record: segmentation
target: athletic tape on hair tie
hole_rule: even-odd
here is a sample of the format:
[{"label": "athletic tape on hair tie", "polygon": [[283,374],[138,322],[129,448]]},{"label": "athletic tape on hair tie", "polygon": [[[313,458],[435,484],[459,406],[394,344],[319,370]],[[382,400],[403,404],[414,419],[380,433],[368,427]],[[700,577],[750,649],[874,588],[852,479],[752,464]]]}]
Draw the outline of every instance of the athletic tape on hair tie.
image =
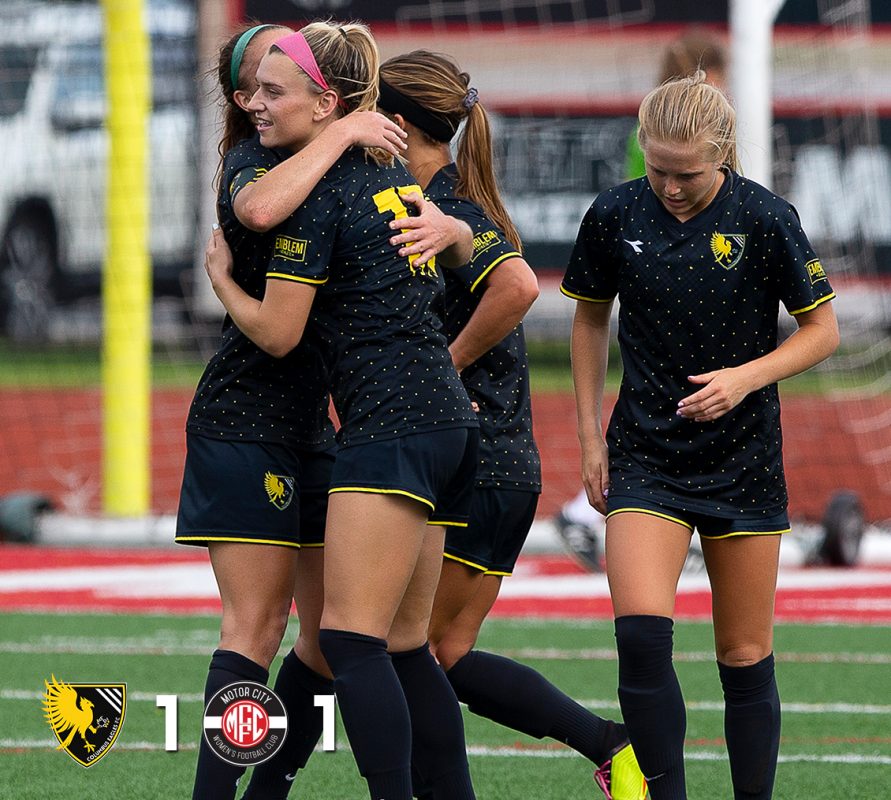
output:
[{"label": "athletic tape on hair tie", "polygon": [[249,43],[255,34],[264,28],[276,26],[268,24],[259,24],[243,32],[237,41],[233,50],[230,66],[230,79],[233,90],[238,89],[238,76],[245,51]]}]

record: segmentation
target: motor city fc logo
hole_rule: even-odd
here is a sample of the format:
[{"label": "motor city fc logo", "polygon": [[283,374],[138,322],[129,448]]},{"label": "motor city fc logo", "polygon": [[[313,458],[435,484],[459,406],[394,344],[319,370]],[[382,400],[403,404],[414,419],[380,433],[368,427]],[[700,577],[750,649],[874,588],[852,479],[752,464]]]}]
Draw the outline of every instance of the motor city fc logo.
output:
[{"label": "motor city fc logo", "polygon": [[270,759],[283,744],[287,731],[287,716],[283,703],[275,693],[263,684],[249,681],[241,681],[225,686],[212,697],[205,710],[203,729],[205,740],[215,754],[227,762],[241,766],[252,766]]},{"label": "motor city fc logo", "polygon": [[49,682],[45,680],[45,691],[43,699],[44,715],[59,743],[57,749],[65,750],[71,758],[85,767],[91,767],[108,753],[115,742],[122,727],[126,709],[126,684],[103,683],[99,684],[67,683],[56,679],[54,674]]}]

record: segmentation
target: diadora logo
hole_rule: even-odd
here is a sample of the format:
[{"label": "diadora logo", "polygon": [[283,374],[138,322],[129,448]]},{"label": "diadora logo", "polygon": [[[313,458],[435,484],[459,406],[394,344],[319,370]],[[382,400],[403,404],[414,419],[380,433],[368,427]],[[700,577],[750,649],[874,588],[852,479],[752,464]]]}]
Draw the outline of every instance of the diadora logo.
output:
[{"label": "diadora logo", "polygon": [[274,244],[274,257],[288,260],[296,262],[301,262],[305,261],[306,252],[308,241],[283,235],[277,235]]},{"label": "diadora logo", "polygon": [[644,243],[640,240],[636,240],[632,241],[631,240],[623,239],[624,242],[631,246],[635,254],[639,254],[643,252],[642,244]]},{"label": "diadora logo", "polygon": [[825,271],[819,259],[815,259],[808,262],[806,265],[807,272],[811,283],[813,285],[822,280],[826,280],[827,278]]},{"label": "diadora logo", "polygon": [[739,262],[744,252],[746,235],[742,234],[724,234],[716,232],[711,235],[710,245],[717,264],[728,270],[736,266]]},{"label": "diadora logo", "polygon": [[45,717],[59,742],[57,749],[64,749],[70,757],[85,767],[90,767],[107,755],[117,738],[123,723],[126,706],[126,684],[101,683],[97,684],[71,684],[59,681],[52,675],[51,682],[45,681],[45,692],[43,702]]},{"label": "diadora logo", "polygon": [[289,476],[277,475],[267,471],[264,476],[264,487],[271,503],[279,510],[283,510],[288,507],[293,497],[295,482],[294,478]]}]

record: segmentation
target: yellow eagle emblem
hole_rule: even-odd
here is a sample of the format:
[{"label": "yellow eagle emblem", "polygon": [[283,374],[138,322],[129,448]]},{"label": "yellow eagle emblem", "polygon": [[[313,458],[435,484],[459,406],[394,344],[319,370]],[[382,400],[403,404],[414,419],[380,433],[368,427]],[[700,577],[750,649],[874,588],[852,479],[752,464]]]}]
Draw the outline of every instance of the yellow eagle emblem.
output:
[{"label": "yellow eagle emblem", "polygon": [[742,234],[723,234],[715,231],[711,236],[710,245],[717,264],[728,270],[737,265],[744,253],[746,236]]},{"label": "yellow eagle emblem", "polygon": [[295,482],[293,477],[277,475],[267,471],[264,476],[264,487],[271,503],[280,510],[287,508],[290,503],[294,493],[294,488]]},{"label": "yellow eagle emblem", "polygon": [[[53,675],[51,684],[45,680],[46,693],[44,697],[43,706],[46,718],[60,742],[58,749],[68,749],[75,735],[79,735],[87,752],[92,752],[96,746],[89,742],[86,736],[87,731],[98,734],[98,728],[93,725],[93,712],[94,704],[88,699],[79,697],[77,692],[71,685],[57,681]],[[66,731],[70,732],[63,742],[62,737]]]}]

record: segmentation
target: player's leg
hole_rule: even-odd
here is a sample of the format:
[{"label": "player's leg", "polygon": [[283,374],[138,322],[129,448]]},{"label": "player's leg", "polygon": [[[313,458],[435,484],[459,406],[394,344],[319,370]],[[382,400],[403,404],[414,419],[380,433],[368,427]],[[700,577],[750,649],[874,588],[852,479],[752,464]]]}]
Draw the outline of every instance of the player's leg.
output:
[{"label": "player's leg", "polygon": [[299,633],[296,642],[283,658],[273,688],[285,707],[289,723],[286,741],[273,757],[254,768],[243,800],[282,800],[286,798],[298,773],[306,764],[322,734],[323,709],[315,704],[316,696],[333,694],[333,679],[318,647],[318,633],[324,598],[323,572],[324,566],[324,538],[329,486],[334,459],[333,451],[301,453],[300,544],[293,592],[299,620]]},{"label": "player's leg", "polygon": [[[269,665],[278,649],[287,624],[295,571],[296,549],[270,545],[223,542],[210,542],[209,546],[210,558],[223,606],[220,643],[212,658],[205,687],[205,706],[216,693],[229,684],[240,681],[267,682]],[[200,744],[193,800],[224,800],[234,798],[238,781],[245,768],[224,761],[211,751],[202,737]]]},{"label": "player's leg", "polygon": [[716,654],[725,700],[725,730],[735,797],[763,800],[772,796],[779,747],[780,725],[780,703],[774,671],[773,645],[773,619],[780,539],[780,535],[752,535],[713,539],[702,537],[702,549],[712,588]]},{"label": "player's leg", "polygon": [[318,647],[318,633],[323,604],[323,591],[324,547],[302,547],[298,555],[294,594],[300,626],[297,641],[282,660],[273,688],[285,706],[288,716],[288,735],[283,746],[274,757],[254,768],[248,788],[242,800],[285,800],[300,769],[305,767],[322,734],[323,720],[323,709],[315,704],[315,698],[320,695],[332,695],[334,689],[330,671]]},{"label": "player's leg", "polygon": [[406,700],[387,649],[386,638],[415,569],[426,534],[427,509],[419,502],[400,495],[356,492],[336,492],[330,498],[325,554],[325,601],[319,636],[320,647],[333,673],[338,702],[356,762],[374,798],[404,800],[411,797],[410,755],[411,751],[411,725]]},{"label": "player's leg", "polygon": [[691,539],[691,527],[679,520],[636,511],[621,511],[608,517],[606,535],[606,566],[614,610],[619,669],[619,699],[628,735],[650,788],[651,796],[659,800],[686,800],[683,753],[686,721],[684,702],[672,662],[673,642],[673,618],[676,589]]},{"label": "player's leg", "polygon": [[428,526],[428,532],[418,564],[388,637],[393,664],[408,703],[412,727],[412,750],[413,788],[416,794],[436,800],[468,800],[474,797],[466,751],[463,720],[457,698],[443,671],[432,654],[427,641],[427,632],[435,593],[443,562],[442,555],[444,533],[441,526]]}]

